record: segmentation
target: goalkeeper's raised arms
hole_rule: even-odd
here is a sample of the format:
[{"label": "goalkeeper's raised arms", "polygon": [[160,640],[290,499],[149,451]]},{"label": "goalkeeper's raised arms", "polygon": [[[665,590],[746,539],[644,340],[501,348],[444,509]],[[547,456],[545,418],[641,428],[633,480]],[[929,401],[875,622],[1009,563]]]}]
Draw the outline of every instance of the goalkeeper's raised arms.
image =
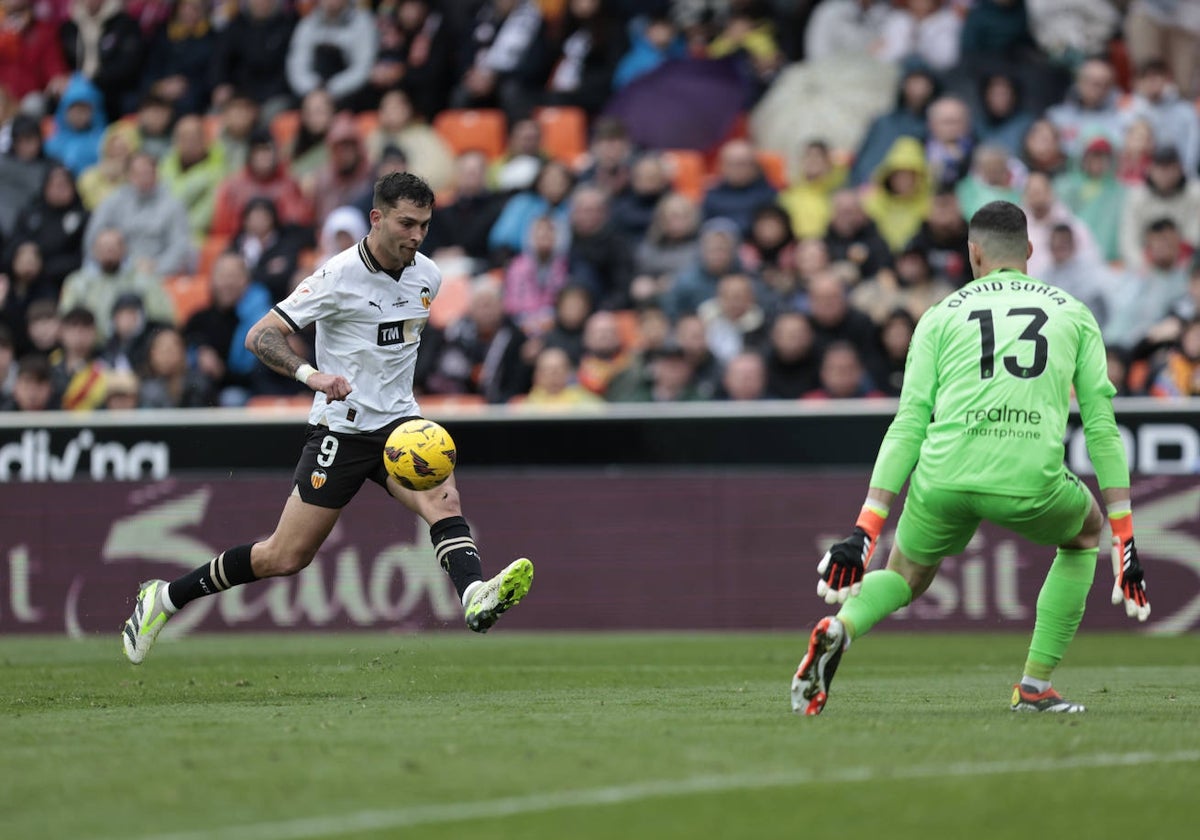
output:
[{"label": "goalkeeper's raised arms", "polygon": [[1133,534],[1132,518],[1129,502],[1122,505],[1110,505],[1109,518],[1112,531],[1112,561],[1114,580],[1111,603],[1118,605],[1124,602],[1127,615],[1143,623],[1148,619],[1151,609],[1146,593],[1144,574],[1138,556]]},{"label": "goalkeeper's raised arms", "polygon": [[876,499],[868,497],[861,510],[851,535],[830,547],[819,562],[817,568],[820,578],[816,592],[827,604],[844,603],[849,598],[859,594],[862,579],[869,564],[888,513],[888,505]]}]

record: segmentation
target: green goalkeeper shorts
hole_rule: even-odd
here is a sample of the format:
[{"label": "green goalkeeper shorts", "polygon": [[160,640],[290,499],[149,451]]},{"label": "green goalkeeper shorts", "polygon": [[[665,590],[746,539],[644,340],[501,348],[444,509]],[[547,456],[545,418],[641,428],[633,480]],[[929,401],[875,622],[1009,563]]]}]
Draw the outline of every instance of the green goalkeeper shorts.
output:
[{"label": "green goalkeeper shorts", "polygon": [[1092,494],[1074,474],[1064,468],[1060,479],[1050,493],[1035,497],[1012,496],[929,487],[914,473],[897,527],[895,542],[906,557],[919,564],[931,566],[945,557],[961,554],[981,522],[985,520],[1013,531],[1036,544],[1056,546],[1070,541],[1078,535],[1094,502]]}]

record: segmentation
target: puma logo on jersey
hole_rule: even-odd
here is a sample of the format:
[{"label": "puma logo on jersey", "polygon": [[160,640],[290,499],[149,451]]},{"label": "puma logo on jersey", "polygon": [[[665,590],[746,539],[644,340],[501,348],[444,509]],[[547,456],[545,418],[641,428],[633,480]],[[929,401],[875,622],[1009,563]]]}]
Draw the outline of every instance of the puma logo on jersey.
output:
[{"label": "puma logo on jersey", "polygon": [[374,301],[368,300],[368,305],[377,308],[382,314],[382,308],[380,303]]}]

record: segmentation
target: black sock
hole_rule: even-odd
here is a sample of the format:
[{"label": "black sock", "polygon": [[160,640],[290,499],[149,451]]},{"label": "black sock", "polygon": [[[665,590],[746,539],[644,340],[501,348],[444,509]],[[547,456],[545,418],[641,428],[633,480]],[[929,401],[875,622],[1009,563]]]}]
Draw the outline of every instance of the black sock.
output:
[{"label": "black sock", "polygon": [[471,583],[482,580],[481,559],[465,519],[461,516],[453,516],[435,522],[430,528],[430,535],[439,563],[448,573],[460,598]]},{"label": "black sock", "polygon": [[251,544],[245,544],[227,550],[207,563],[170,583],[167,592],[168,597],[177,610],[192,601],[257,579],[251,567]]}]

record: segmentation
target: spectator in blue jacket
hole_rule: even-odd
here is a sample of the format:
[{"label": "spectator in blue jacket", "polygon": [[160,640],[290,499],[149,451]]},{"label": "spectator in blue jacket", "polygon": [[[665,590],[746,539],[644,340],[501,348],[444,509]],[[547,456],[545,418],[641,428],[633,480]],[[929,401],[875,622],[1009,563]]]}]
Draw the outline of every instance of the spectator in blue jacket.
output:
[{"label": "spectator in blue jacket", "polygon": [[869,182],[872,174],[886,156],[896,139],[903,136],[912,137],[924,142],[927,134],[926,111],[939,93],[939,84],[930,70],[921,65],[917,64],[911,66],[903,76],[899,86],[896,105],[893,109],[873,120],[857,150],[850,175],[850,183],[855,186],[860,186]]},{"label": "spectator in blue jacket", "polygon": [[45,145],[46,154],[62,162],[76,178],[85,169],[98,161],[101,141],[107,124],[103,104],[103,98],[98,88],[82,75],[77,73],[72,76],[68,82],[55,113],[55,130]]},{"label": "spectator in blue jacket", "polygon": [[668,15],[663,14],[656,16],[638,16],[629,22],[627,29],[630,46],[619,62],[613,76],[613,90],[622,88],[638,77],[649,73],[667,60],[686,57],[688,48],[683,37]]},{"label": "spectator in blue jacket", "polygon": [[723,144],[718,157],[718,182],[706,191],[702,204],[702,215],[704,219],[731,218],[738,226],[743,237],[749,234],[755,211],[764,204],[774,204],[777,198],[777,191],[766,179],[758,162],[754,146],[746,140],[736,139]]}]

